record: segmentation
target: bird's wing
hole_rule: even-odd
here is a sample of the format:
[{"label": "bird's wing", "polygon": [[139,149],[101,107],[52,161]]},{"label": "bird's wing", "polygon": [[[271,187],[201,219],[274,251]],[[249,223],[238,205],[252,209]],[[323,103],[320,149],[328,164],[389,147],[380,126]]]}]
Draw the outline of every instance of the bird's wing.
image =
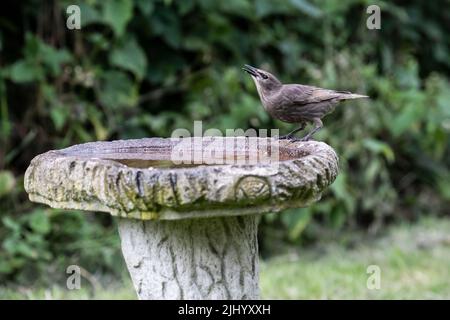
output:
[{"label": "bird's wing", "polygon": [[287,98],[291,104],[296,105],[300,105],[313,103],[317,103],[331,100],[342,97],[344,95],[349,94],[349,92],[341,92],[332,90],[324,89],[312,86],[303,85],[295,84],[288,84],[283,86],[282,91],[282,96]]}]

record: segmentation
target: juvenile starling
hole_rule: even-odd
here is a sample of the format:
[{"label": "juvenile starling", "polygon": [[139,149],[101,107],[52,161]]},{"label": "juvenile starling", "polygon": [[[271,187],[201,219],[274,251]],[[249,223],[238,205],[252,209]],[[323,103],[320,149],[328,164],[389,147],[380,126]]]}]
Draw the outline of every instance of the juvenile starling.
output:
[{"label": "juvenile starling", "polygon": [[[310,139],[312,135],[323,127],[321,118],[333,111],[335,107],[340,101],[352,99],[367,98],[368,96],[356,94],[345,91],[339,91],[324,89],[312,86],[297,84],[282,84],[275,76],[268,72],[248,65],[244,65],[243,70],[250,74],[255,84],[263,106],[270,115],[275,118],[288,123],[297,123],[301,126],[286,135],[278,138],[282,139],[288,139],[306,141]],[[300,139],[293,137],[293,134],[304,129],[307,123],[314,123],[314,127],[310,132]]]}]

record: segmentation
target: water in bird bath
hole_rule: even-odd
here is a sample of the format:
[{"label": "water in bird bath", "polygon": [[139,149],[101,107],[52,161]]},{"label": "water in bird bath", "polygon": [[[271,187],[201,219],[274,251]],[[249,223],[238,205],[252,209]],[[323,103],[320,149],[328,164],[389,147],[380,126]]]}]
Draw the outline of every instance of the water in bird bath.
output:
[{"label": "water in bird bath", "polygon": [[[259,158],[248,152],[243,153],[235,152],[231,155],[224,153],[225,154],[214,157],[205,157],[203,154],[200,160],[193,161],[191,156],[183,159],[172,160],[168,157],[164,159],[161,159],[161,154],[158,155],[158,159],[151,159],[147,154],[145,159],[129,158],[116,159],[112,157],[99,157],[101,158],[114,161],[133,168],[161,168],[165,169],[176,168],[188,168],[205,165],[227,165],[231,164],[240,165],[256,165],[269,164],[275,161],[282,161],[291,160],[298,157],[298,154],[294,154],[283,147],[278,153],[277,157],[271,157],[271,154],[267,154],[266,157]],[[122,156],[127,156],[122,154]]]},{"label": "water in bird bath", "polygon": [[310,153],[304,148],[299,148],[300,144],[295,143],[285,140],[279,140],[260,138],[251,138],[241,137],[223,138],[208,137],[197,140],[193,138],[180,140],[162,139],[144,139],[138,144],[135,140],[99,143],[90,143],[72,147],[59,151],[68,156],[73,156],[84,158],[111,160],[133,168],[188,168],[207,165],[258,165],[271,164],[306,156]]}]

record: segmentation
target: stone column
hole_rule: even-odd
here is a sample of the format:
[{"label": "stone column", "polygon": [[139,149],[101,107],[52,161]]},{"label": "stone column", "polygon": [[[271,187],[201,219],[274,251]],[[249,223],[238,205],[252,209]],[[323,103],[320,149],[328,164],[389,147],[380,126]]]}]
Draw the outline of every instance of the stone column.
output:
[{"label": "stone column", "polygon": [[142,221],[131,219],[119,219],[119,230],[122,243],[122,251],[139,299],[259,299],[258,276],[257,217],[253,215],[243,216],[157,221]]}]

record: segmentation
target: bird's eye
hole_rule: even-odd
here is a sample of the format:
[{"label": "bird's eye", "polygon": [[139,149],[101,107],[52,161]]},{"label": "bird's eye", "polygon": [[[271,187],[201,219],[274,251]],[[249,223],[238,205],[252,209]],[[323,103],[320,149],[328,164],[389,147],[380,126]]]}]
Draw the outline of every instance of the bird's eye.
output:
[{"label": "bird's eye", "polygon": [[264,80],[268,79],[268,76],[264,74],[261,74],[261,75]]}]

